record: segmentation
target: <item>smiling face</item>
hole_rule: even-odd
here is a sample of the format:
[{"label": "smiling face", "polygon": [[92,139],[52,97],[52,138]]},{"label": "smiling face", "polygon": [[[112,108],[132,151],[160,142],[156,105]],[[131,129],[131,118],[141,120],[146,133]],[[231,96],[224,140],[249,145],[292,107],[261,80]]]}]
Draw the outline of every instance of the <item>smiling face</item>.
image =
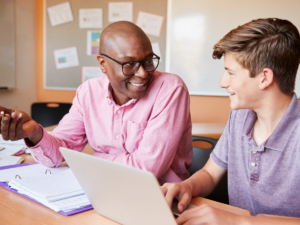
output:
[{"label": "smiling face", "polygon": [[[151,42],[145,34],[140,32],[140,28],[136,29],[135,25],[124,23],[129,26],[124,32],[121,28],[116,30],[120,33],[113,32],[107,33],[104,41],[99,44],[106,45],[106,48],[102,49],[100,53],[108,56],[122,63],[145,60],[146,59],[153,59],[153,54]],[[132,99],[139,99],[145,96],[149,87],[150,80],[153,77],[154,71],[150,72],[145,71],[144,67],[140,64],[139,70],[134,75],[128,76],[124,75],[121,67],[123,66],[105,56],[99,54],[98,61],[102,70],[107,76],[112,86],[114,99],[117,104],[122,105]],[[123,24],[122,28],[124,28],[124,24]]]},{"label": "smiling face", "polygon": [[236,60],[233,53],[229,52],[225,54],[224,60],[225,72],[222,77],[219,83],[220,87],[225,88],[230,95],[230,107],[235,110],[240,109],[255,109],[260,103],[261,90],[260,87],[260,81],[261,77],[259,76],[254,77],[250,77],[250,72],[246,69],[241,66]]}]

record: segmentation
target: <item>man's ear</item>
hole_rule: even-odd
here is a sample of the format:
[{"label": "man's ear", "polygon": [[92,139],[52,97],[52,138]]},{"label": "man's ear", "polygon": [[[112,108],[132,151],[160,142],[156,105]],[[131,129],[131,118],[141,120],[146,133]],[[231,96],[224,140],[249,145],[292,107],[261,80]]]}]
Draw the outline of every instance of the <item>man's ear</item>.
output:
[{"label": "man's ear", "polygon": [[105,63],[106,64],[104,57],[100,55],[97,55],[97,59],[101,70],[104,74],[106,74],[106,70],[105,65],[106,67]]},{"label": "man's ear", "polygon": [[260,89],[263,90],[270,86],[274,81],[274,74],[272,70],[268,68],[264,68],[260,74],[261,74],[260,85]]}]

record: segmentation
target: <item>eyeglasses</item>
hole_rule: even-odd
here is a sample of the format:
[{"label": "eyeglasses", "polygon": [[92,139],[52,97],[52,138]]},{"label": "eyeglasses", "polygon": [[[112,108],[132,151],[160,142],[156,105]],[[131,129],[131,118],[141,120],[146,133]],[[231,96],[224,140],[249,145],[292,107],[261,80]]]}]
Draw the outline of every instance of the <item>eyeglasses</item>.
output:
[{"label": "eyeglasses", "polygon": [[104,54],[100,54],[112,60],[121,65],[122,65],[122,71],[124,75],[129,76],[135,74],[139,69],[141,64],[142,64],[145,71],[150,72],[156,70],[159,64],[160,57],[155,54],[154,53],[154,58],[140,61],[136,61],[126,62],[123,63],[116,60]]}]

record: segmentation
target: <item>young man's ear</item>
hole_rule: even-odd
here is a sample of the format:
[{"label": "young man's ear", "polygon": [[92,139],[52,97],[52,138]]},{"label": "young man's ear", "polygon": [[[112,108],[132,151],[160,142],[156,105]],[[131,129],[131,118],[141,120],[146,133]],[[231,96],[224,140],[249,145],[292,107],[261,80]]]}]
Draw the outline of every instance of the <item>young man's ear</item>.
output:
[{"label": "young man's ear", "polygon": [[99,55],[98,54],[97,59],[99,63],[100,68],[103,73],[106,74],[105,61],[103,56]]},{"label": "young man's ear", "polygon": [[268,68],[264,68],[262,72],[261,73],[262,77],[260,81],[260,89],[263,90],[265,89],[273,83],[274,79],[274,74],[272,70]]}]

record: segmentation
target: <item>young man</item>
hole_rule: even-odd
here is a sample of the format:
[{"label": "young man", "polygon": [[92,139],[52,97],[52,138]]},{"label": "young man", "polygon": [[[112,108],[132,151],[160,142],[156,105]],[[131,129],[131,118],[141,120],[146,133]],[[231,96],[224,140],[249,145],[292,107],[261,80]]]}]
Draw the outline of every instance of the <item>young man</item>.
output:
[{"label": "young man", "polygon": [[295,93],[293,93],[297,71],[300,59],[300,39],[299,32],[293,24],[285,20],[271,18],[254,20],[231,31],[214,46],[213,58],[219,59],[224,55],[225,72],[220,82],[220,86],[226,89],[230,96],[232,110],[225,130],[204,168],[197,172],[188,180],[175,184],[166,184],[161,188],[169,205],[175,197],[179,200],[178,210],[182,211],[190,201],[193,196],[207,196],[216,186],[224,174],[228,171],[228,187],[230,204],[250,211],[254,216],[239,216],[204,205],[184,212],[177,220],[178,224],[272,224],[300,224],[300,219],[280,219],[253,217],[258,214],[269,214],[293,217],[300,217],[300,104]]},{"label": "young man", "polygon": [[178,182],[188,178],[189,174],[187,170],[190,166],[192,159],[191,119],[189,109],[189,93],[183,81],[176,75],[156,71],[160,58],[153,53],[151,43],[146,34],[138,26],[129,22],[121,21],[112,24],[105,28],[101,36],[100,45],[100,54],[97,58],[101,69],[107,76],[90,80],[82,84],[78,89],[69,113],[62,119],[58,126],[50,135],[26,114],[17,110],[16,112],[0,107],[0,111],[5,111],[5,116],[1,122],[1,133],[4,140],[15,140],[25,138],[27,144],[31,149],[31,154],[37,162],[49,167],[59,166],[64,159],[59,151],[59,147],[63,146],[80,152],[88,142],[95,151],[94,155],[101,158],[152,172],[158,179],[161,184],[168,182]]}]

